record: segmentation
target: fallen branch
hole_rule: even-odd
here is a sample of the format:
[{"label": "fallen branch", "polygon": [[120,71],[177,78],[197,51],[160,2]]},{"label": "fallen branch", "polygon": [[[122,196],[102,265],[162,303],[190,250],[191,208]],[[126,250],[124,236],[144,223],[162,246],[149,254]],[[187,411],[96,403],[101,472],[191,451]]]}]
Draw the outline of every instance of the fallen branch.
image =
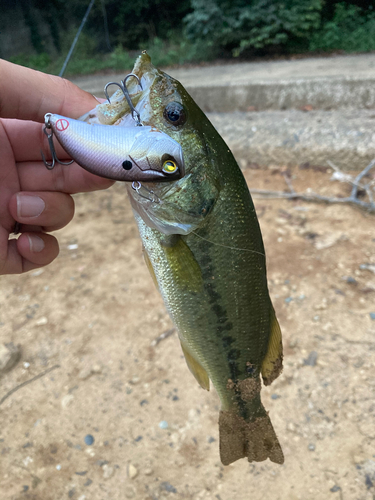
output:
[{"label": "fallen branch", "polygon": [[176,329],[174,328],[172,328],[164,332],[152,341],[150,345],[153,347],[154,347],[164,340],[170,336],[174,333]]},{"label": "fallen branch", "polygon": [[[319,202],[337,204],[350,204],[361,208],[368,211],[370,213],[375,213],[375,204],[372,192],[373,187],[375,184],[375,179],[364,185],[359,182],[369,173],[369,172],[375,165],[375,159],[354,178],[342,172],[330,162],[327,163],[336,171],[334,172],[341,174],[341,178],[342,182],[346,182],[352,185],[352,190],[350,196],[342,198],[323,196],[312,192],[310,193],[299,193],[295,191],[289,178],[284,175],[285,181],[289,189],[289,192],[279,191],[273,191],[257,189],[251,189],[251,194],[257,194],[264,198],[299,199],[310,202]],[[370,201],[363,201],[358,198],[358,189],[364,190],[369,200]]]},{"label": "fallen branch", "polygon": [[20,384],[12,389],[0,399],[0,407],[4,402],[5,400],[17,391],[27,385],[41,378],[50,372],[60,367],[61,366],[57,364],[53,366],[40,373],[32,378]]}]

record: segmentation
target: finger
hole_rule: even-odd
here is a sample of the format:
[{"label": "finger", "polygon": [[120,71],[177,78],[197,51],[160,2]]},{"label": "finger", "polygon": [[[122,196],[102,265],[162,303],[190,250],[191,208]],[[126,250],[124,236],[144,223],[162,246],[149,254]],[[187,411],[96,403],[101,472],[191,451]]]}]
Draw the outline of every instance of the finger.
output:
[{"label": "finger", "polygon": [[59,192],[20,192],[12,196],[9,205],[9,209],[12,216],[15,220],[22,224],[36,226],[40,226],[43,230],[48,232],[56,230],[66,226],[72,219],[74,215],[74,202],[71,196],[67,194]]},{"label": "finger", "polygon": [[17,240],[13,239],[8,242],[7,253],[7,257],[0,265],[0,274],[20,274],[24,272],[50,264],[57,256],[59,252],[59,247],[56,238],[51,235],[40,233],[23,233]]},{"label": "finger", "polygon": [[[30,161],[40,161],[42,157],[41,150],[47,160],[51,160],[51,153],[47,137],[42,130],[44,126],[37,122],[9,119],[0,119],[0,121],[5,131],[14,155],[15,162]],[[68,154],[60,145],[57,140],[53,140],[57,156],[61,160],[65,160],[69,158]]]},{"label": "finger", "polygon": [[[2,60],[0,60],[0,116],[7,118],[14,118],[44,122],[44,116],[47,112],[59,114],[73,118],[77,118],[97,105],[96,99],[90,94],[80,89],[72,83],[60,77],[49,75]],[[20,87],[28,91],[20,91]]]},{"label": "finger", "polygon": [[114,181],[97,176],[88,172],[75,163],[65,166],[57,164],[53,170],[47,170],[45,166],[42,162],[24,162],[17,165],[20,182],[20,189],[23,191],[58,191],[70,194],[106,189],[115,183]]}]

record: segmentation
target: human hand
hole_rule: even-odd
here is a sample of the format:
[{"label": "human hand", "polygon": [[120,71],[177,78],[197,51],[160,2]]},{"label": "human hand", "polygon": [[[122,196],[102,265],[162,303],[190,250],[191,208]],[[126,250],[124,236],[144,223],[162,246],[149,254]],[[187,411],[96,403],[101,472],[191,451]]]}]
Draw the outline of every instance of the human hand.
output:
[{"label": "human hand", "polygon": [[[74,214],[74,201],[70,194],[108,188],[114,182],[97,176],[86,171],[74,163],[68,166],[56,165],[53,170],[47,170],[41,159],[41,149],[47,159],[51,157],[46,136],[43,132],[44,115],[48,112],[76,118],[95,107],[97,101],[92,95],[80,89],[67,80],[35,71],[1,60],[0,61],[0,274],[17,274],[47,265],[57,257],[59,250],[58,243],[55,237],[46,233],[62,228],[70,222]],[[8,239],[17,221],[20,225],[21,236],[17,239]],[[57,157],[65,162],[70,157],[56,144]]]}]

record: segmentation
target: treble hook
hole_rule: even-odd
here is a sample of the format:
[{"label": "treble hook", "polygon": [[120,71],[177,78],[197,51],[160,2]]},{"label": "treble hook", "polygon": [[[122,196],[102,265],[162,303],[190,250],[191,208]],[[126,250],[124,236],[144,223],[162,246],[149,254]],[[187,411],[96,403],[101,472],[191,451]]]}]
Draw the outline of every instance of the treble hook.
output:
[{"label": "treble hook", "polygon": [[[52,162],[48,163],[41,149],[41,154],[43,162],[48,170],[52,170],[54,167],[56,162],[62,165],[68,165],[72,164],[74,160],[67,162],[63,162],[58,159],[56,153],[55,148],[53,142],[53,131],[50,122],[51,113],[47,113],[45,116],[45,126],[43,130],[44,134],[47,136],[48,142],[52,157]],[[51,130],[51,134],[46,130]]]},{"label": "treble hook", "polygon": [[110,99],[107,90],[108,86],[113,84],[118,86],[122,91],[124,95],[131,110],[133,120],[135,121],[137,126],[143,126],[141,121],[139,112],[135,108],[133,104],[126,85],[126,81],[131,77],[136,77],[139,86],[143,90],[141,82],[138,76],[130,72],[124,79],[119,82],[121,83],[114,82],[110,82],[105,85],[104,91],[106,98],[110,104]]},{"label": "treble hook", "polygon": [[[153,192],[155,191],[150,190],[141,184],[141,182],[137,181],[133,181],[132,185],[132,189],[136,191],[138,195],[147,200],[152,202],[153,203],[160,203],[161,201],[159,197]],[[152,198],[149,197],[141,192],[140,191],[141,189],[152,195]]]}]

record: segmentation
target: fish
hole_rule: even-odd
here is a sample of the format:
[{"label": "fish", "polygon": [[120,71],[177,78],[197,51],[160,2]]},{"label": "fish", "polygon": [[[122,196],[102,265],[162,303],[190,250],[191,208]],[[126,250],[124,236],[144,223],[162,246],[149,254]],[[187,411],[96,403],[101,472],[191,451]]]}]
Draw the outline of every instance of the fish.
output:
[{"label": "fish", "polygon": [[[177,329],[181,345],[188,367],[202,388],[208,390],[213,383],[221,402],[219,417],[219,447],[222,464],[228,465],[242,458],[257,462],[268,459],[279,464],[284,463],[284,456],[268,414],[261,401],[261,377],[267,386],[281,373],[283,356],[281,332],[269,294],[267,284],[265,251],[259,224],[251,196],[243,175],[229,148],[206,116],[179,82],[152,65],[149,55],[144,51],[136,60],[133,72],[142,82],[142,90],[137,86],[129,87],[134,105],[145,125],[157,127],[180,144],[184,152],[185,176],[169,183],[141,182],[137,189],[128,188],[132,206],[142,242],[145,261],[155,284]],[[112,99],[112,104],[102,103],[83,119],[99,123],[128,126],[131,120],[130,109],[118,91]]]},{"label": "fish", "polygon": [[[184,175],[184,164],[183,153],[180,145],[168,135],[152,126],[136,126],[134,122],[127,127],[111,127],[105,124],[90,124],[82,120],[77,120],[56,114],[46,113],[45,118],[45,132],[51,131],[68,154],[84,169],[99,176],[118,181],[169,181],[180,178]],[[53,164],[46,166],[53,168]]]}]

